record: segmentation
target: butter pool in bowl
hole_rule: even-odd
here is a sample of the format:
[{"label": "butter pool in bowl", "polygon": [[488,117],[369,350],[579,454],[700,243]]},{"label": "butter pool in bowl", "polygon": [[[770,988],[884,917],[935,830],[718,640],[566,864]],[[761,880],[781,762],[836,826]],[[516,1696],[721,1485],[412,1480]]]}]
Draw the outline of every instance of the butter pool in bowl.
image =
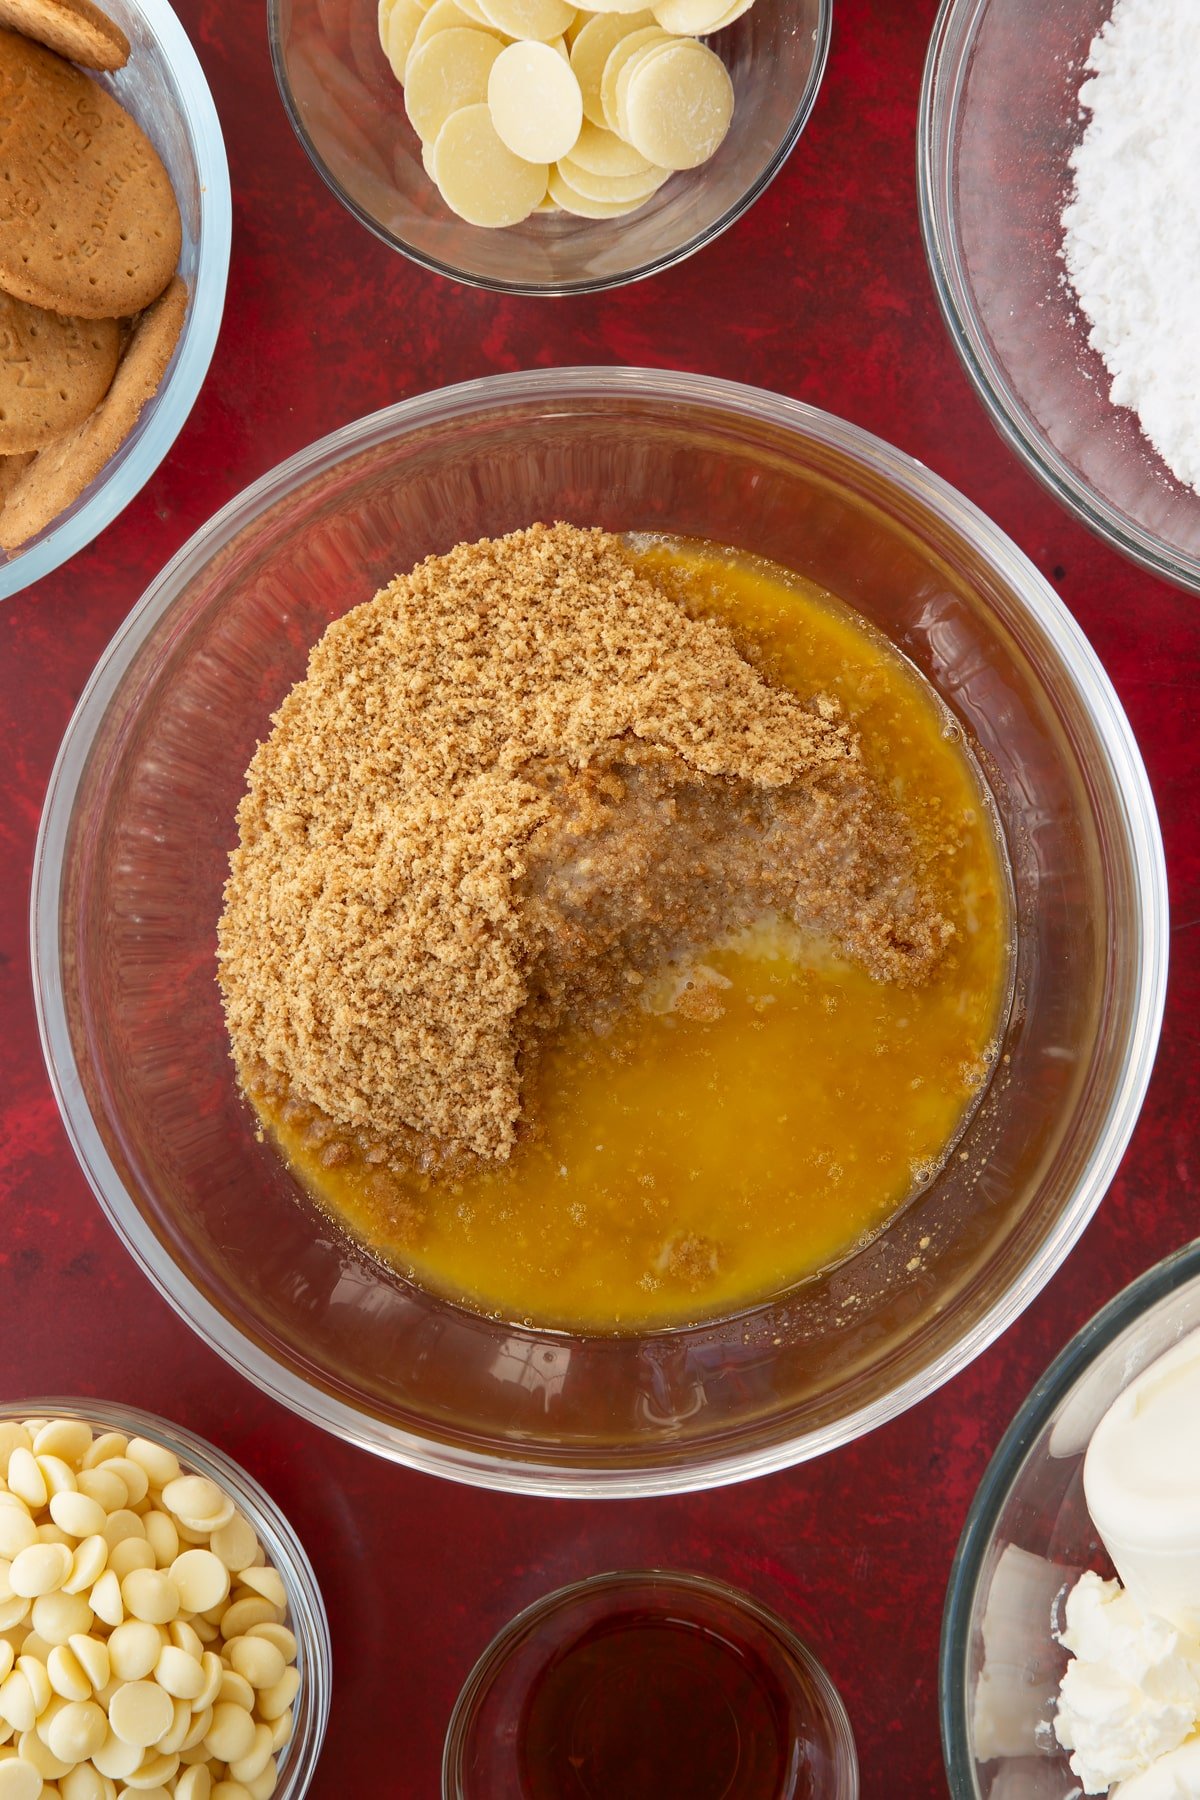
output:
[{"label": "butter pool in bowl", "polygon": [[[632,369],[504,376],[424,397],[351,425],[268,476],[211,523],[154,585],[103,660],[64,743],[43,822],[34,899],[35,956],[45,1047],[72,1141],[101,1202],[142,1267],[196,1328],[263,1387],[340,1435],[411,1464],[475,1483],[553,1493],[639,1493],[715,1485],[812,1456],[887,1419],[947,1378],[1011,1321],[1054,1270],[1098,1203],[1135,1119],[1156,1042],[1165,963],[1164,878],[1154,810],[1127,723],[1090,650],[1047,586],[1001,534],[950,489],[882,443],[796,403],[726,384]],[[972,747],[993,795],[1012,873],[1016,941],[1013,996],[994,1074],[953,1155],[884,1230],[784,1294],[740,1304],[731,1314],[620,1331],[470,1309],[395,1271],[328,1221],[263,1134],[237,1088],[216,982],[216,927],[248,762],[325,627],[425,556],[555,518],[627,532],[705,539],[776,562],[853,606],[923,673]]]}]

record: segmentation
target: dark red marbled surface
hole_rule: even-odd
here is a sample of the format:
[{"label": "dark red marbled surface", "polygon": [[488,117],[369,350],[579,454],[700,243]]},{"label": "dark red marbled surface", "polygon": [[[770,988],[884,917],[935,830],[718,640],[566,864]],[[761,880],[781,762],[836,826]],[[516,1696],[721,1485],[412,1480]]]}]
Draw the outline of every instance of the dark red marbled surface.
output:
[{"label": "dark red marbled surface", "polygon": [[[113,527],[69,566],[0,608],[0,720],[6,772],[0,811],[0,1397],[55,1391],[123,1398],[172,1415],[227,1447],[275,1492],[303,1534],[328,1597],[338,1667],[332,1724],[313,1800],[365,1794],[434,1797],[443,1728],[461,1679],[494,1630],[518,1607],[561,1581],[608,1567],[663,1562],[717,1573],[774,1601],[821,1653],[847,1702],[862,1756],[864,1796],[902,1800],[945,1792],[936,1718],[936,1652],[944,1588],[962,1520],[991,1450],[1030,1385],[1071,1333],[1124,1283],[1195,1233],[1200,866],[1195,776],[1200,606],[1121,561],[1057,508],[1003,447],[968,388],[939,319],[920,246],[914,174],[915,102],[935,0],[837,0],[833,56],[812,124],[783,174],[743,222],[698,257],[646,285],[567,303],[492,298],[421,273],[369,236],[330,198],[293,137],[274,93],[261,6],[233,0],[176,0],[213,87],[227,136],[235,199],[234,253],[225,323],[206,390],[162,470]],[[447,1486],[347,1450],[267,1401],[192,1336],[143,1280],[98,1213],[66,1141],[42,1066],[31,999],[26,922],[29,870],[42,796],[59,737],[96,657],[156,570],[216,508],[277,461],[361,412],[442,383],[502,370],[585,360],[685,367],[782,389],[880,433],[946,475],[1011,533],[1072,607],[1112,674],[1144,748],[1163,820],[1172,879],[1174,968],[1165,1039],[1145,1112],[1112,1193],[1067,1264],[1021,1322],[948,1388],[875,1435],[813,1465],[707,1496],[605,1506],[527,1501]]]}]

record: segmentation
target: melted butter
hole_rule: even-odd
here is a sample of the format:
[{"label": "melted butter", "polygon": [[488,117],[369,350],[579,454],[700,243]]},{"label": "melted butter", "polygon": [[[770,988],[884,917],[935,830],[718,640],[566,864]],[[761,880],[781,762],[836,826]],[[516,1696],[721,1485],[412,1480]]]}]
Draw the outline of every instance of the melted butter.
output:
[{"label": "melted butter", "polygon": [[[733,1311],[838,1261],[885,1225],[945,1160],[987,1079],[1009,994],[1010,894],[997,826],[977,769],[941,700],[895,649],[844,604],[783,570],[701,544],[640,544],[640,564],[687,570],[701,604],[726,618],[771,676],[804,695],[835,694],[859,733],[864,760],[898,798],[918,842],[940,847],[939,900],[957,932],[930,982],[908,990],[875,982],[815,937],[775,918],[707,947],[697,968],[665,970],[606,1037],[565,1037],[544,1054],[526,1089],[542,1130],[500,1169],[453,1180],[391,1174],[358,1162],[327,1169],[299,1131],[260,1105],[264,1121],[296,1173],[321,1204],[377,1252],[420,1283],[498,1316],[570,1328],[631,1330]],[[718,1003],[710,1019],[682,1013],[677,1005],[687,983]]]}]

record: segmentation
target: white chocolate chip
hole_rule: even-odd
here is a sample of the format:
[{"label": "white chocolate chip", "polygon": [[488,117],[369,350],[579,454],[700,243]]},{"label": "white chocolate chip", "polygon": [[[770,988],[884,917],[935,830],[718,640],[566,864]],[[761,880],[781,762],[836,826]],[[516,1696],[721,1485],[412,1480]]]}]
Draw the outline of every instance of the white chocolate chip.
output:
[{"label": "white chocolate chip", "polygon": [[49,1508],[52,1521],[69,1536],[80,1540],[103,1532],[106,1515],[99,1503],[77,1489],[60,1491],[50,1499]]},{"label": "white chocolate chip", "polygon": [[196,1548],[181,1553],[171,1565],[170,1574],[183,1608],[189,1612],[208,1612],[225,1601],[230,1591],[230,1572],[219,1557],[208,1550]]},{"label": "white chocolate chip", "polygon": [[127,1453],[128,1440],[124,1434],[112,1431],[98,1434],[80,1461],[79,1467],[84,1470],[90,1470],[111,1457],[122,1456]]},{"label": "white chocolate chip", "polygon": [[144,1470],[151,1485],[161,1490],[180,1478],[181,1470],[177,1457],[169,1448],[146,1438],[136,1437],[130,1439],[124,1454]]},{"label": "white chocolate chip", "polygon": [[71,1551],[59,1544],[38,1542],[21,1551],[13,1560],[7,1577],[13,1595],[31,1599],[55,1591],[61,1587],[71,1573],[73,1558]]},{"label": "white chocolate chip", "polygon": [[219,1760],[228,1763],[248,1754],[255,1740],[255,1722],[248,1711],[232,1702],[220,1702],[213,1710],[212,1722],[204,1741],[211,1754]]},{"label": "white chocolate chip", "polygon": [[108,1651],[112,1678],[121,1683],[137,1682],[147,1678],[155,1669],[164,1647],[155,1624],[131,1618],[115,1628],[108,1641]]},{"label": "white chocolate chip", "polygon": [[23,1446],[18,1446],[11,1453],[6,1477],[10,1491],[32,1508],[40,1508],[46,1505],[48,1497],[43,1475],[31,1451]]},{"label": "white chocolate chip", "polygon": [[49,1730],[49,1746],[56,1756],[69,1764],[83,1761],[93,1756],[105,1742],[108,1726],[103,1709],[93,1701],[69,1702],[56,1716]]},{"label": "white chocolate chip", "polygon": [[63,1584],[64,1591],[73,1594],[81,1594],[92,1587],[105,1571],[108,1555],[108,1546],[102,1535],[97,1534],[80,1542],[74,1549],[70,1574]]},{"label": "white chocolate chip", "polygon": [[43,1780],[39,1771],[30,1764],[19,1758],[0,1762],[0,1800],[38,1800],[43,1792]]},{"label": "white chocolate chip", "polygon": [[118,1685],[109,1704],[108,1716],[112,1732],[126,1745],[145,1748],[155,1744],[171,1726],[174,1714],[170,1696],[153,1681],[135,1680]]},{"label": "white chocolate chip", "polygon": [[187,1701],[196,1701],[205,1688],[206,1676],[199,1659],[185,1650],[169,1645],[161,1648],[154,1670],[155,1678],[169,1695]]},{"label": "white chocolate chip", "polygon": [[34,1632],[49,1646],[65,1646],[73,1634],[89,1632],[93,1622],[93,1611],[82,1597],[58,1590],[34,1600],[31,1610],[31,1622]]}]

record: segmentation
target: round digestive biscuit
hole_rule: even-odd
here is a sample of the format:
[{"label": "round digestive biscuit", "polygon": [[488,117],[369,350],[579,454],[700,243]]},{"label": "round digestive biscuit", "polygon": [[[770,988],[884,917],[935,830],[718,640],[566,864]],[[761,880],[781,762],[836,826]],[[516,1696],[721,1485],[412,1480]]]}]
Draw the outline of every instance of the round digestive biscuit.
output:
[{"label": "round digestive biscuit", "polygon": [[572,68],[580,85],[585,118],[598,127],[607,128],[601,104],[601,83],[605,64],[608,57],[622,39],[639,30],[654,26],[655,21],[650,11],[640,10],[633,14],[596,14],[577,29],[571,41],[570,56]]},{"label": "round digestive biscuit", "polygon": [[111,71],[124,67],[130,55],[129,39],[117,24],[89,0],[0,0],[0,23],[38,42],[73,62],[89,68]]},{"label": "round digestive biscuit", "polygon": [[50,313],[0,291],[0,453],[11,454],[40,448],[83,420],[103,398],[115,373],[119,349],[119,328],[114,320],[87,320]]},{"label": "round digestive biscuit", "polygon": [[623,98],[628,138],[649,161],[670,169],[690,169],[711,157],[726,136],[735,103],[732,83],[723,62],[710,50],[693,40],[684,38],[645,60],[634,72]]},{"label": "round digestive biscuit", "polygon": [[436,141],[441,128],[454,112],[487,101],[490,71],[502,51],[497,39],[484,32],[460,27],[441,31],[413,54],[408,65],[404,105],[409,119],[422,141]]},{"label": "round digestive biscuit", "polygon": [[48,50],[0,28],[0,168],[4,175],[4,205],[0,210],[0,288],[29,303],[82,318],[113,318],[141,310],[163,292],[176,266],[181,244],[180,215],[167,173],[149,140],[123,108],[91,79]]},{"label": "round digestive biscuit", "polygon": [[583,122],[582,101],[578,82],[570,67],[550,45],[538,42],[516,42],[503,49],[492,65],[488,79],[487,100],[497,135],[511,152],[529,162],[548,164],[569,152],[577,140]]},{"label": "round digestive biscuit", "polygon": [[563,34],[576,18],[576,8],[566,0],[477,0],[485,17],[498,29],[510,38],[549,41]]},{"label": "round digestive biscuit", "polygon": [[9,494],[0,518],[0,547],[10,550],[27,541],[76,499],[121,446],[144,406],[159,386],[182,328],[188,299],[185,283],[176,277],[162,297],[139,319],[107,394],[96,411],[64,437],[38,453]]},{"label": "round digestive biscuit", "polygon": [[[438,137],[434,151],[434,168],[439,190],[450,209],[471,224],[494,228],[517,224],[535,210],[547,190],[548,167],[527,162],[511,153],[497,135],[487,104],[465,107],[448,119]],[[0,514],[0,534],[5,518]]]},{"label": "round digestive biscuit", "polygon": [[621,39],[606,60],[600,83],[600,104],[604,124],[620,136],[616,109],[616,91],[618,79],[627,62],[651,46],[664,45],[672,42],[668,35],[653,24]]}]

